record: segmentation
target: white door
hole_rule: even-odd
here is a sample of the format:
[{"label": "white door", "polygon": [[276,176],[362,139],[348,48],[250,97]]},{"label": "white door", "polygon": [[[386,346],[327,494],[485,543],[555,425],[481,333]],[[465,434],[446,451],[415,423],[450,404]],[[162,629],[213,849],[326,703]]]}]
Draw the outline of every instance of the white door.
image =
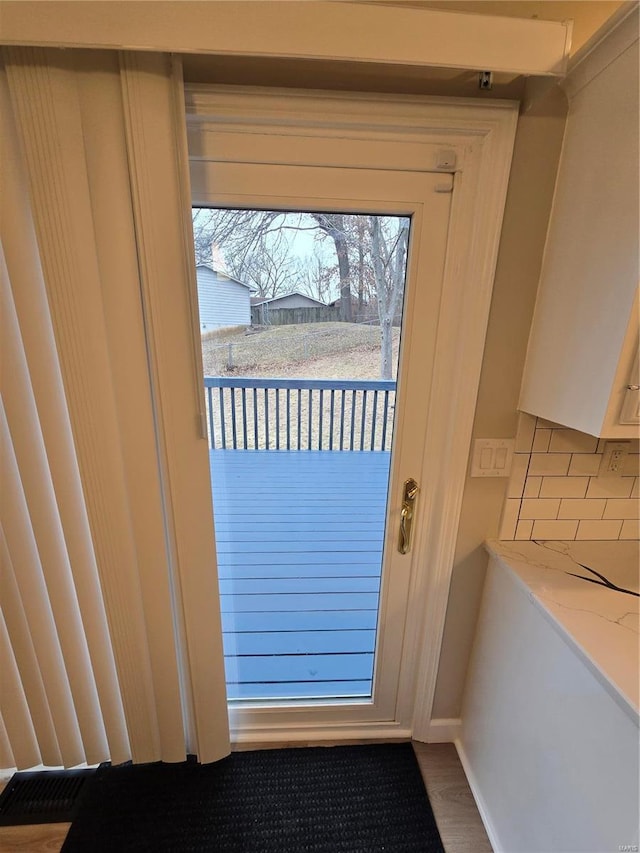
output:
[{"label": "white door", "polygon": [[[252,427],[241,423],[244,415],[239,395],[257,393],[236,379],[233,431],[238,443],[230,444],[231,422],[227,416],[225,447],[240,447],[233,458],[234,470],[221,465],[222,449],[212,450],[214,512],[220,510],[216,533],[222,597],[230,704],[233,728],[264,726],[269,722],[323,723],[390,722],[398,720],[400,704],[410,702],[414,673],[406,652],[406,616],[416,556],[415,548],[400,552],[402,517],[405,483],[421,478],[444,267],[454,177],[448,174],[394,170],[221,162],[196,165],[200,178],[193,205],[239,209],[341,212],[410,217],[410,233],[393,435],[389,482],[376,485],[387,508],[381,552],[381,581],[371,628],[375,628],[371,689],[349,680],[349,667],[337,670],[335,695],[295,695],[302,676],[292,674],[293,696],[288,702],[282,688],[270,695],[237,694],[238,672],[253,666],[252,680],[272,683],[276,659],[259,631],[264,622],[251,615],[263,609],[256,570],[246,571],[246,563],[255,563],[255,550],[264,551],[264,529],[256,515],[262,488],[257,460],[265,462],[265,450],[242,452],[251,442]],[[289,596],[279,627],[296,629],[296,640],[307,622],[314,641],[324,624],[316,623],[318,604],[305,605],[305,595],[279,585],[280,597]],[[331,682],[332,676],[316,676],[319,667],[332,665],[331,657],[303,647],[279,649],[292,671],[297,669]],[[360,503],[370,507],[372,482],[355,473],[351,485],[335,475],[336,490],[351,490],[347,512],[356,517]],[[420,491],[409,507],[414,537],[425,513]],[[348,657],[337,650],[333,663],[366,664],[366,654],[359,648]],[[243,512],[255,517],[256,525],[244,525],[246,543],[234,536]],[[289,544],[298,562],[305,559],[305,546],[297,546],[289,533]],[[337,512],[344,511],[343,495],[333,494]],[[276,456],[275,464],[282,474],[286,455]],[[268,516],[275,523],[286,520],[287,506],[281,515]],[[214,404],[223,389],[207,390]],[[234,591],[243,590],[235,599],[241,612],[233,614]],[[350,454],[333,453],[337,466]],[[318,578],[323,591],[331,579]],[[339,675],[350,689],[340,691]],[[342,536],[350,524],[338,522]],[[238,459],[250,467],[238,472]],[[358,459],[368,468],[365,451]],[[277,546],[281,555],[287,548],[286,542]],[[313,562],[316,557],[306,549],[307,559]],[[301,610],[290,620],[299,600]],[[357,592],[349,592],[347,598],[358,599]],[[322,488],[312,479],[309,488]],[[346,604],[343,609],[357,609],[357,605]],[[298,513],[293,528],[301,525]],[[298,491],[294,500],[305,500]],[[320,591],[315,601],[328,594]]]}]

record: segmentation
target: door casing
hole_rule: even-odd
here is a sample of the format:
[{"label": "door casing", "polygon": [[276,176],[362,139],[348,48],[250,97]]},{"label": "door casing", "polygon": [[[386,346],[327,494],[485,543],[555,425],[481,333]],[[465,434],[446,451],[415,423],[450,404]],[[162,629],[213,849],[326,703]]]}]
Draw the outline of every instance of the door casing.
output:
[{"label": "door casing", "polygon": [[[367,720],[361,714],[326,716],[322,722],[302,708],[277,713],[255,707],[248,718],[241,715],[232,720],[232,739],[238,742],[257,742],[399,736],[428,740],[439,657],[492,287],[517,117],[517,103],[434,98],[396,97],[234,87],[188,86],[186,90],[189,151],[193,204],[207,204],[231,186],[211,186],[212,164],[224,164],[229,173],[256,164],[288,167],[374,169],[400,173],[442,173],[443,184],[453,173],[456,187],[451,211],[442,296],[437,317],[437,343],[421,471],[413,474],[423,485],[409,584],[409,603],[397,702],[393,714]],[[228,192],[225,207],[235,204]]]},{"label": "door casing", "polygon": [[[423,499],[424,516],[416,533],[415,550],[422,570],[411,573],[409,596],[410,604],[404,647],[413,688],[401,684],[393,721],[315,723],[309,720],[255,718],[250,727],[231,731],[233,741],[247,743],[407,737],[428,741],[438,665],[487,323],[518,112],[517,102],[317,92],[236,87],[186,86],[187,131],[193,202],[198,200],[205,161],[220,159],[282,163],[281,137],[300,139],[311,134],[323,142],[317,146],[316,165],[340,166],[341,140],[352,138],[369,141],[367,161],[345,164],[357,167],[439,172],[454,169],[456,188],[452,206],[429,409],[429,429],[424,445],[423,471],[429,474],[429,495],[437,495],[437,500]],[[194,259],[183,258],[190,285],[191,324],[178,323],[170,336],[163,334],[157,345],[192,353],[195,377],[200,375]],[[186,294],[178,289],[158,302],[158,321],[170,327],[175,316],[185,317]],[[163,440],[169,453],[173,441],[185,439],[187,423],[193,424],[194,412],[172,413],[174,429],[165,431]],[[171,488],[166,500],[173,505],[190,498],[183,485],[204,475],[194,469]],[[180,212],[186,227],[190,219],[188,173],[184,167],[175,190],[185,207]],[[186,604],[183,608],[184,621],[190,625],[190,648],[197,639],[197,629]],[[176,582],[183,586],[189,566],[176,565]],[[156,247],[151,239],[140,250],[150,261]],[[177,417],[186,420],[179,439],[174,425]],[[142,169],[134,178],[143,189],[147,177]],[[165,211],[155,211],[160,232]],[[199,578],[189,577],[191,598]],[[206,714],[192,695],[196,715]],[[195,389],[204,409],[203,389]],[[255,134],[259,133],[264,144],[256,147]],[[192,441],[204,443],[191,429]],[[187,153],[177,146],[181,158]],[[159,393],[164,380],[159,376]]]}]

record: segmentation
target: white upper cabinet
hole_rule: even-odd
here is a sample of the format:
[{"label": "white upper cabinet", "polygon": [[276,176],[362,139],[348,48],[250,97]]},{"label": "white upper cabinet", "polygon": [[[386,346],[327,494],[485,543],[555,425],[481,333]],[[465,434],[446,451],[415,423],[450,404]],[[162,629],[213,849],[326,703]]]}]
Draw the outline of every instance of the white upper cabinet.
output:
[{"label": "white upper cabinet", "polygon": [[569,112],[531,334],[519,406],[521,410],[593,435],[611,438],[630,438],[638,436],[640,396],[638,374],[638,123],[638,15],[636,9],[572,71],[564,85],[569,99]]}]

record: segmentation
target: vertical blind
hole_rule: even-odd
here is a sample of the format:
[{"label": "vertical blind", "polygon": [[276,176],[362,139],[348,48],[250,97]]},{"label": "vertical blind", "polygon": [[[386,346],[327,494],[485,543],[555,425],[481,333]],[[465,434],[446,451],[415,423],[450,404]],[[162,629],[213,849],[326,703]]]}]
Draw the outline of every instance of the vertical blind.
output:
[{"label": "vertical blind", "polygon": [[2,550],[3,668],[2,713],[11,753],[0,758],[2,766],[69,765],[107,760],[122,761],[132,757],[84,499],[43,276],[24,163],[22,159],[5,74],[2,78],[3,152],[4,168],[2,202],[2,398]]},{"label": "vertical blind", "polygon": [[[149,365],[149,348],[139,272],[139,258],[122,92],[121,64],[117,54],[14,48],[4,50],[0,84],[3,137],[1,294],[2,404],[0,409],[1,473],[0,597],[1,617],[0,766],[5,768],[124,761],[183,760],[188,750],[210,761],[229,752],[221,642],[210,647],[210,673],[195,669],[180,624],[187,619],[168,511],[171,501],[163,471]],[[214,677],[211,713],[216,737],[213,745],[199,721],[195,686]]]}]

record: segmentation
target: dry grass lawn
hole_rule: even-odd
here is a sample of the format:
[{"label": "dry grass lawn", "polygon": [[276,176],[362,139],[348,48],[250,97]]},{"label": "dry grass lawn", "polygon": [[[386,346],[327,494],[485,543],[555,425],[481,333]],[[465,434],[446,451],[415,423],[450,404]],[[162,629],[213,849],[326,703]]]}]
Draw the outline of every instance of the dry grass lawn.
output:
[{"label": "dry grass lawn", "polygon": [[[378,327],[338,322],[262,327],[258,330],[239,328],[222,330],[205,334],[202,338],[204,376],[235,376],[303,378],[378,379],[380,375],[380,331]],[[394,379],[401,330],[393,328]]]}]

